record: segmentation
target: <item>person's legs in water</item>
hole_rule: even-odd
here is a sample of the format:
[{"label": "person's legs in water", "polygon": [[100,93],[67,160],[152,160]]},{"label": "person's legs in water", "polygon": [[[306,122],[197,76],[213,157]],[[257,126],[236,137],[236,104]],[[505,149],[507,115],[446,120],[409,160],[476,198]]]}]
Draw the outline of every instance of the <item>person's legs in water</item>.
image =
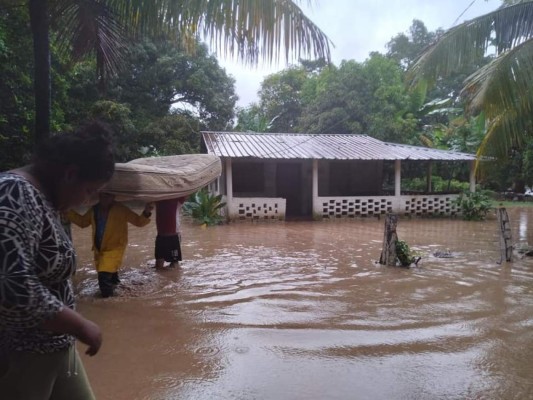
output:
[{"label": "person's legs in water", "polygon": [[158,235],[156,238],[155,254],[156,262],[155,269],[164,269],[164,263],[169,261],[169,268],[173,268],[179,265],[179,261],[181,261],[181,251],[180,246],[179,239],[178,235],[174,235],[164,236]]},{"label": "person's legs in water", "polygon": [[155,266],[156,269],[160,270],[164,269],[165,258],[164,253],[165,255],[164,248],[164,240],[162,236],[157,235],[156,237],[155,246],[155,257],[156,261]]},{"label": "person's legs in water", "polygon": [[98,272],[98,282],[100,290],[101,293],[104,298],[110,297],[114,295],[114,289],[115,285],[113,283],[113,273],[107,272]]},{"label": "person's legs in water", "polygon": [[116,273],[112,273],[112,277],[111,278],[112,284],[117,285],[121,283],[120,278],[119,280],[118,272],[114,272]]},{"label": "person's legs in water", "polygon": [[176,235],[169,238],[170,257],[169,261],[170,263],[169,268],[174,268],[178,267],[179,269],[180,265],[179,262],[182,261],[182,256],[180,242],[180,235]]}]

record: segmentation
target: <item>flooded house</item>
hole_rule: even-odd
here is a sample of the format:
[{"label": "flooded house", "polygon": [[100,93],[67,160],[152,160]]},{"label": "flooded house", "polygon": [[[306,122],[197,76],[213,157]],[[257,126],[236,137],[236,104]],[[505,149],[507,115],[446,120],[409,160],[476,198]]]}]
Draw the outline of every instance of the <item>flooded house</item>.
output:
[{"label": "flooded house", "polygon": [[[452,151],[384,142],[365,135],[226,132],[203,131],[202,139],[208,153],[219,156],[222,161],[222,173],[212,189],[223,196],[226,203],[226,214],[229,220],[312,219],[317,220],[364,217],[392,213],[415,215],[454,215],[459,212],[454,202],[459,193],[432,192],[432,169],[436,163],[467,163],[469,170],[469,191],[475,191],[475,155]],[[412,169],[419,170],[426,180],[426,190],[419,192],[402,190],[402,171],[406,164]]]}]

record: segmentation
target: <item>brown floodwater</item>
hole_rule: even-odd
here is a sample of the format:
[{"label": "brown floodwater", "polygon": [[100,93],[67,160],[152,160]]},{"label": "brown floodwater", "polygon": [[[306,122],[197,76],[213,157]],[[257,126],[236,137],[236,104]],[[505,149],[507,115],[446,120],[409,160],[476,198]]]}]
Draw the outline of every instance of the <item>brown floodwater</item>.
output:
[{"label": "brown floodwater", "polygon": [[[422,257],[417,266],[408,269],[378,265],[385,221],[372,218],[348,221],[312,222],[241,223],[205,228],[183,221],[183,269],[157,272],[153,268],[154,222],[144,228],[130,227],[130,240],[116,298],[99,299],[90,251],[90,229],[73,228],[74,240],[79,253],[79,264],[75,282],[79,310],[102,327],[105,341],[97,357],[82,357],[98,400],[231,399],[533,399],[533,259],[515,252],[514,262],[499,264],[499,224],[493,215],[485,222],[469,222],[456,219],[399,219],[397,235]],[[520,246],[533,245],[533,208],[508,208],[515,243]],[[448,252],[451,258],[435,257],[436,252]]]}]

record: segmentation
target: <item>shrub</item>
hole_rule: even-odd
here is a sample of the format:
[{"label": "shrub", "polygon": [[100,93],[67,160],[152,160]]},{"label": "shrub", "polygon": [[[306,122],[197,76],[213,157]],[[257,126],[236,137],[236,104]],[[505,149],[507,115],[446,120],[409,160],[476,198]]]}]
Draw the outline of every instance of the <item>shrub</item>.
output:
[{"label": "shrub", "polygon": [[396,253],[398,260],[402,266],[407,267],[412,263],[414,262],[415,257],[411,254],[411,250],[406,242],[401,240],[397,240],[395,244],[396,252]]},{"label": "shrub", "polygon": [[227,204],[222,202],[222,195],[215,195],[210,193],[205,189],[201,189],[201,190],[192,195],[189,199],[183,206],[183,213],[190,216],[197,221],[208,226],[219,224],[224,221],[224,217],[220,215],[220,210]]},{"label": "shrub", "polygon": [[[468,190],[469,186],[469,182],[462,182],[455,179],[448,180],[436,175],[432,175],[432,192],[459,192]],[[426,191],[427,182],[426,178],[421,178],[417,177],[417,178],[406,179],[404,182],[402,179],[402,187],[406,190],[410,190],[423,192]]]},{"label": "shrub", "polygon": [[479,191],[477,192],[463,192],[454,202],[460,208],[462,216],[464,220],[483,220],[486,216],[492,206],[491,198],[483,191]]}]

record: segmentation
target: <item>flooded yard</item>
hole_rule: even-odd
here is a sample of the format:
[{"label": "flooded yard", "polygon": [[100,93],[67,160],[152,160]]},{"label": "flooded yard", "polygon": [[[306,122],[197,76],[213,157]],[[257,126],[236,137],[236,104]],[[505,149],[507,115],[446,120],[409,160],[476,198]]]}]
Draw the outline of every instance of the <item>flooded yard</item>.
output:
[{"label": "flooded yard", "polygon": [[[422,257],[417,266],[409,269],[379,266],[385,219],[367,219],[333,222],[238,223],[204,229],[185,220],[183,228],[183,269],[157,272],[153,268],[154,222],[145,228],[130,227],[130,238],[117,298],[99,299],[90,250],[90,229],[72,228],[79,255],[78,273],[75,278],[79,310],[104,328],[104,344],[97,357],[82,357],[98,400],[229,399],[528,399],[533,398],[533,259],[516,254],[513,262],[499,265],[498,221],[493,217],[483,222],[468,222],[457,219],[399,219],[397,235]],[[508,209],[515,243],[533,245],[533,208]],[[449,252],[453,258],[437,258],[434,253]]]}]

